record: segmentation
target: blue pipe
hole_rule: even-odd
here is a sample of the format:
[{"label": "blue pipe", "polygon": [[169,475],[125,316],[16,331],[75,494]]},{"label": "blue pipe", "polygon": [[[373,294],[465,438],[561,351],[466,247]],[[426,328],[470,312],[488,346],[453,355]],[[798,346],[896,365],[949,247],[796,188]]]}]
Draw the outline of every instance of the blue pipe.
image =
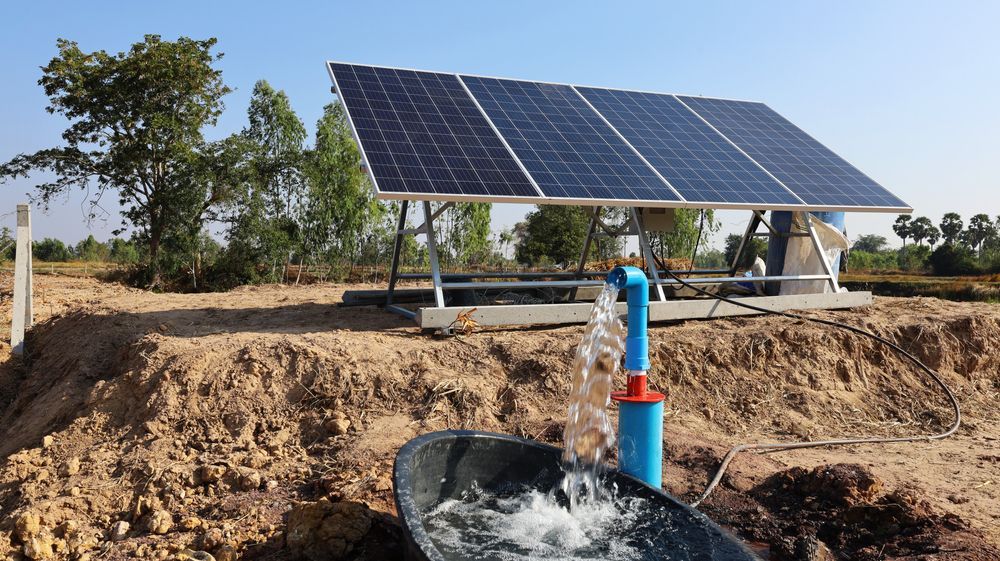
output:
[{"label": "blue pipe", "polygon": [[647,277],[643,271],[635,267],[617,267],[608,274],[607,283],[626,291],[628,311],[627,322],[628,330],[625,347],[625,366],[628,371],[627,391],[612,393],[612,397],[620,406],[618,439],[619,453],[619,469],[659,489],[662,485],[662,470],[663,394],[646,391],[646,373],[650,367],[647,330],[648,320],[649,290]]}]

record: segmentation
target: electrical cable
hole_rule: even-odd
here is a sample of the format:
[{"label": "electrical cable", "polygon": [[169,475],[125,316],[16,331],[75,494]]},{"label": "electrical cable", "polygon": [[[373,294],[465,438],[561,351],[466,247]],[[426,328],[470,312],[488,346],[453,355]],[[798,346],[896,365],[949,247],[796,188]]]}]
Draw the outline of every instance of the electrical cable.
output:
[{"label": "electrical cable", "polygon": [[950,401],[954,412],[954,421],[946,431],[930,435],[884,438],[850,438],[789,443],[764,443],[742,444],[731,448],[724,457],[715,475],[702,494],[689,505],[696,507],[709,496],[721,481],[731,461],[738,453],[749,450],[769,450],[776,451],[817,447],[859,444],[894,443],[940,440],[954,434],[961,424],[961,411],[959,401],[940,375],[902,347],[872,332],[847,324],[835,321],[805,316],[789,312],[771,310],[709,292],[680,278],[671,271],[667,270],[667,274],[679,283],[701,294],[741,307],[767,314],[783,316],[788,318],[812,322],[839,328],[868,337],[889,347],[910,361],[926,373],[942,390]]}]

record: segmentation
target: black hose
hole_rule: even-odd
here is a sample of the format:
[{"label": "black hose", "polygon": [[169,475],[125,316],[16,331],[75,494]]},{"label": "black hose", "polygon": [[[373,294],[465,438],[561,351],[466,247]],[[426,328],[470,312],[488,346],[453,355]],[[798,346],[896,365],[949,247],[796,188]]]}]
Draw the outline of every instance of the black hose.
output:
[{"label": "black hose", "polygon": [[709,292],[680,278],[668,269],[667,274],[681,284],[701,294],[738,306],[763,313],[783,316],[788,318],[812,322],[839,328],[868,337],[889,347],[910,361],[927,374],[941,389],[950,401],[954,412],[954,421],[946,431],[932,435],[886,438],[850,438],[830,440],[789,443],[771,443],[741,444],[730,449],[724,457],[715,475],[699,498],[690,504],[696,507],[709,496],[721,480],[735,455],[746,450],[783,450],[855,444],[892,443],[939,440],[955,434],[961,423],[961,411],[959,402],[952,391],[936,372],[912,354],[898,345],[872,332],[847,324],[831,320],[809,317],[789,312],[771,310]]}]

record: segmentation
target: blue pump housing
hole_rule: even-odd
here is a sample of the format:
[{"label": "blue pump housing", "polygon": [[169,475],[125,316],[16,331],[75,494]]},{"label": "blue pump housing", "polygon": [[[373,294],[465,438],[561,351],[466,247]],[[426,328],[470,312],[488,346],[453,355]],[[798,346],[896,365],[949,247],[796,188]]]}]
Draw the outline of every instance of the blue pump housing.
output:
[{"label": "blue pump housing", "polygon": [[627,320],[628,330],[625,349],[625,366],[626,370],[647,371],[650,367],[647,330],[648,320],[649,290],[648,279],[643,271],[638,268],[629,266],[627,267],[617,267],[610,272],[606,282],[616,287],[620,290],[626,290],[628,310]]},{"label": "blue pump housing", "polygon": [[612,398],[620,404],[618,433],[619,469],[655,488],[662,487],[662,471],[663,395],[655,392],[646,392],[646,371],[650,368],[647,328],[648,324],[649,286],[645,272],[635,267],[617,267],[608,274],[607,283],[626,291],[628,312],[625,351],[625,364],[629,377],[628,392],[612,392]]}]

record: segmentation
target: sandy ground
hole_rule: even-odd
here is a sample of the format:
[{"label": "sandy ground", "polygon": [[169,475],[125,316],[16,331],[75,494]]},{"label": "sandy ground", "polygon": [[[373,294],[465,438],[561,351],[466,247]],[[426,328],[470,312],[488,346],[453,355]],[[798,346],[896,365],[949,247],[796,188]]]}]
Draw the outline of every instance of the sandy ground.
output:
[{"label": "sandy ground", "polygon": [[[403,548],[392,502],[391,466],[397,447],[416,434],[448,428],[492,429],[557,443],[561,436],[570,363],[583,327],[488,330],[457,338],[437,339],[376,308],[337,308],[343,289],[372,287],[327,285],[250,287],[223,294],[155,294],[91,280],[37,276],[36,320],[24,362],[0,352],[0,558],[129,559],[197,558],[204,551],[219,559],[399,559]],[[1000,307],[925,299],[879,299],[872,308],[814,314],[869,328],[891,337],[940,372],[962,401],[966,423],[950,440],[885,446],[872,445],[740,456],[703,510],[774,559],[820,559],[828,547],[835,559],[1000,559]],[[652,386],[668,395],[664,482],[669,491],[688,501],[699,494],[726,449],[735,443],[936,432],[951,420],[947,403],[919,373],[882,347],[849,334],[787,319],[770,317],[688,322],[651,328]],[[9,326],[9,294],[3,294],[5,324]]]}]

